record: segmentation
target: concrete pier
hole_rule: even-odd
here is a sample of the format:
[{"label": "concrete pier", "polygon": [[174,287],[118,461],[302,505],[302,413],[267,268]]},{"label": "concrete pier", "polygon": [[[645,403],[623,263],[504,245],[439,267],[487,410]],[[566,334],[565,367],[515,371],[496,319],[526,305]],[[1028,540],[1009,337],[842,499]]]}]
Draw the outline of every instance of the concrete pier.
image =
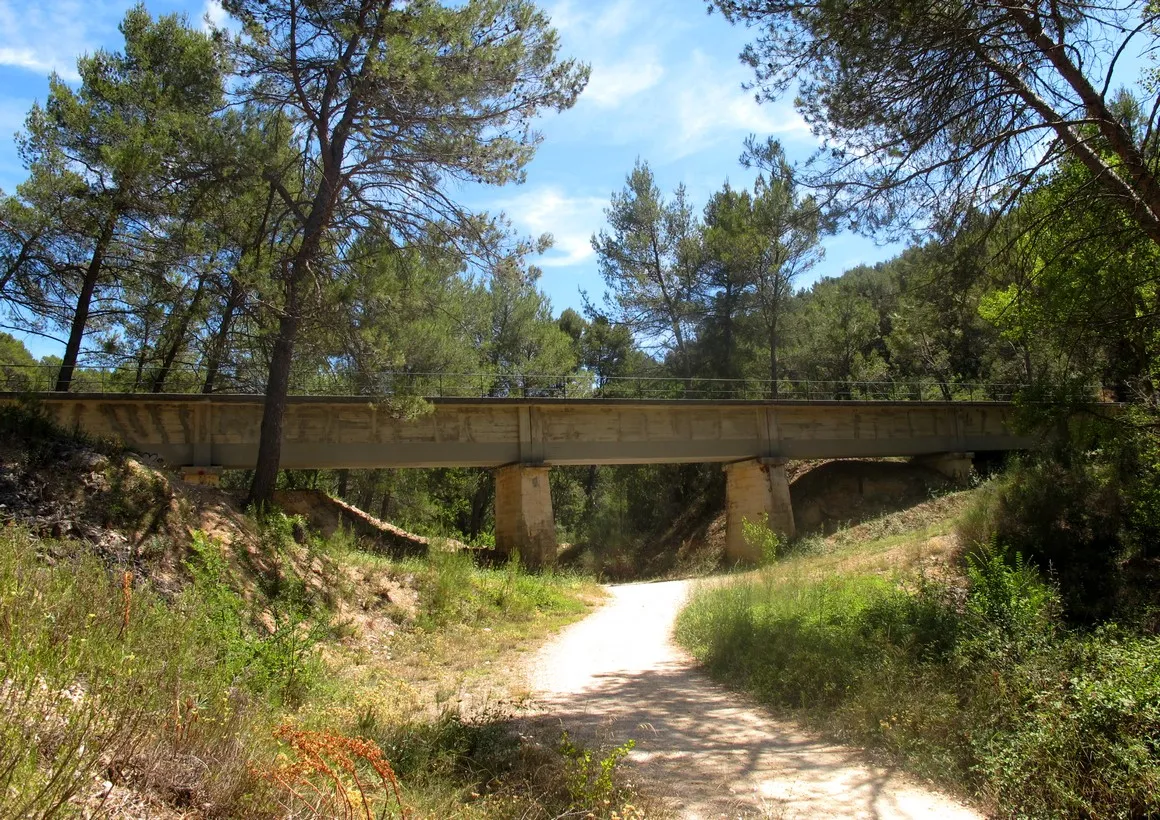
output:
[{"label": "concrete pier", "polygon": [[753,523],[766,522],[770,529],[786,538],[794,537],[795,528],[789,488],[784,459],[760,458],[725,465],[726,479],[726,555],[730,560],[751,563],[757,563],[761,557],[759,545],[750,545],[744,537],[743,521],[747,520]]},{"label": "concrete pier", "polygon": [[545,466],[532,466],[516,464],[496,469],[495,518],[496,547],[501,553],[518,555],[525,566],[536,568],[555,565],[557,546],[554,519],[549,482],[549,468]]}]

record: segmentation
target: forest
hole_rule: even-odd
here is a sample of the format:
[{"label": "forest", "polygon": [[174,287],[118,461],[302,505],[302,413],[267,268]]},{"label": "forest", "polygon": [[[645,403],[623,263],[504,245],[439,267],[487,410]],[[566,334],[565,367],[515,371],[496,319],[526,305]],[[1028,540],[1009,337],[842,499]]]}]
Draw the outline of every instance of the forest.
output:
[{"label": "forest", "polygon": [[[256,468],[223,475],[224,494],[186,484],[123,448],[50,423],[33,401],[0,406],[0,817],[57,816],[129,785],[187,816],[598,817],[656,817],[615,771],[636,739],[594,751],[572,741],[555,715],[542,743],[486,695],[468,711],[464,692],[622,589],[598,581],[671,577],[672,532],[720,516],[726,482],[719,464],[553,467],[549,482],[563,569],[495,562],[494,543],[495,476],[489,469],[280,470],[286,399],[298,393],[366,396],[397,414],[422,415],[431,396],[1014,401],[1020,430],[1041,444],[957,489],[945,481],[911,510],[792,540],[746,520],[765,565],[667,600],[690,678],[672,661],[618,679],[669,678],[680,691],[638,690],[648,709],[688,710],[692,663],[812,732],[870,749],[997,817],[1153,817],[1160,813],[1160,413],[1160,179],[1160,9],[1153,2],[923,2],[919,0],[708,0],[708,10],[746,32],[747,89],[768,103],[789,97],[820,147],[805,160],[765,133],[743,144],[744,186],[722,180],[707,197],[662,187],[647,155],[624,171],[589,242],[604,287],[566,310],[549,302],[538,261],[554,239],[521,234],[507,215],[469,208],[462,192],[525,182],[546,118],[576,105],[594,72],[566,54],[548,13],[528,0],[224,0],[225,29],[131,7],[121,22],[122,45],[79,57],[75,82],[55,74],[15,139],[27,178],[0,198],[0,391],[261,394],[265,400]],[[328,534],[274,508],[275,490],[320,489],[380,519],[413,550],[399,555],[338,525]],[[906,244],[895,258],[819,277],[828,239],[847,231]],[[723,778],[694,770],[680,751],[676,793]],[[61,355],[34,358],[30,339],[55,342]],[[665,734],[632,718],[643,748]]]},{"label": "forest", "polygon": [[[419,531],[488,540],[493,478],[484,469],[279,473],[278,449],[285,396],[296,393],[365,393],[422,413],[421,395],[716,395],[770,398],[1021,398],[1030,408],[1065,407],[1103,398],[1150,408],[1157,333],[1156,246],[1148,213],[1107,182],[1148,194],[1155,154],[1154,111],[1138,93],[1104,88],[1100,112],[1062,130],[1084,136],[1078,149],[1052,120],[1021,104],[1002,127],[975,119],[951,136],[935,114],[915,122],[909,176],[898,178],[834,152],[829,163],[791,164],[777,141],[753,136],[742,160],[758,172],[751,188],[724,184],[704,202],[658,187],[646,158],[638,161],[605,209],[606,226],[591,237],[606,291],[558,314],[540,289],[535,257],[552,238],[519,236],[503,215],[471,212],[448,193],[451,182],[518,183],[539,140],[534,118],[573,105],[587,83],[588,66],[562,57],[548,17],[528,3],[417,4],[403,11],[339,4],[227,3],[242,32],[203,31],[177,15],[156,17],[139,5],[123,19],[124,49],[80,57],[78,85],[53,77],[49,98],[33,107],[17,140],[29,177],[0,201],[0,300],[8,330],[62,340],[63,356],[34,361],[16,337],[5,337],[6,388],[222,393],[264,393],[268,398],[258,470],[229,479],[261,505],[277,486],[318,486]],[[691,466],[570,468],[553,471],[553,496],[562,540],[637,539],[655,531],[693,499],[720,495],[719,471]],[[870,77],[885,82],[890,70],[854,32],[834,31],[831,45],[860,55],[862,74],[827,68],[817,31],[836,24],[819,6],[790,43],[755,42],[795,59],[811,53],[820,73],[805,95],[829,137],[894,139],[883,125],[918,80],[904,78],[876,112],[859,112],[851,102]],[[889,261],[814,281],[824,238],[854,223],[912,237],[910,248]],[[1094,12],[1073,22],[1075,36],[1123,22]],[[720,2],[729,20],[762,21],[756,5]],[[917,31],[896,49],[926,55],[936,31]],[[917,222],[919,178],[944,186]],[[952,140],[953,162],[933,158],[936,139]],[[1049,84],[1052,65],[1036,63],[1029,76]],[[777,92],[777,78],[758,74],[768,94]]]}]

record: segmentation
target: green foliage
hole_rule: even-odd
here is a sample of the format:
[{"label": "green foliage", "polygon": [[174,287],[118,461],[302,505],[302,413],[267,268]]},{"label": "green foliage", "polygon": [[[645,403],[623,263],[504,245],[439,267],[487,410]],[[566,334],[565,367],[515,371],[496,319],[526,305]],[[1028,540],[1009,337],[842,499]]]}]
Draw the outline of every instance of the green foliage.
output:
[{"label": "green foliage", "polygon": [[623,800],[624,795],[619,794],[614,777],[616,767],[635,747],[635,741],[631,739],[609,751],[601,757],[597,757],[591,749],[577,746],[565,730],[560,741],[560,752],[567,758],[566,779],[567,788],[573,802],[573,808],[581,810],[590,807],[606,807]]},{"label": "green foliage", "polygon": [[957,638],[956,618],[940,608],[935,587],[924,587],[922,593],[914,596],[873,577],[836,578],[818,581],[793,576],[777,582],[769,574],[759,582],[735,584],[698,594],[678,619],[677,636],[711,671],[738,681],[766,701],[790,708],[821,708],[839,704],[858,681],[859,671],[897,653],[920,659],[944,655]]},{"label": "green foliage", "polygon": [[778,557],[782,544],[780,535],[768,527],[768,514],[764,514],[761,521],[754,522],[743,518],[742,525],[743,537],[747,544],[760,555],[760,563],[765,564],[773,563]]},{"label": "green foliage", "polygon": [[1113,613],[1121,587],[1120,562],[1125,552],[1122,536],[1131,503],[1128,489],[1105,459],[1082,458],[1069,465],[1047,459],[1020,462],[983,489],[974,508],[964,516],[957,533],[966,545],[991,545],[1010,561],[1018,553],[1058,584],[1065,613],[1075,623],[1092,623]]},{"label": "green foliage", "polygon": [[191,545],[192,555],[186,566],[192,577],[191,607],[217,649],[216,663],[230,679],[244,683],[249,689],[276,702],[291,705],[301,703],[323,671],[314,648],[328,626],[317,618],[309,619],[294,596],[269,599],[268,630],[265,635],[253,627],[250,609],[239,590],[239,586],[220,545],[197,532]]},{"label": "green foliage", "polygon": [[675,357],[675,372],[682,377],[691,376],[691,345],[697,308],[696,299],[701,285],[700,276],[697,221],[684,186],[678,187],[670,201],[664,198],[647,163],[639,160],[627,177],[623,191],[614,194],[606,213],[609,229],[592,236],[592,245],[597,255],[599,268],[606,285],[605,307],[611,321],[623,324],[645,339],[654,340]]},{"label": "green foliage", "polygon": [[409,721],[393,725],[367,725],[359,733],[372,738],[380,745],[406,789],[409,801],[424,816],[455,816],[496,818],[525,817],[545,820],[567,816],[641,818],[626,802],[632,795],[618,775],[617,765],[634,746],[631,741],[601,756],[575,743],[565,734],[562,741],[554,746],[539,741],[536,730],[517,724],[500,708],[490,707],[470,720],[457,711],[445,711],[433,720]]},{"label": "green foliage", "polygon": [[576,582],[567,576],[548,572],[528,573],[515,557],[499,568],[476,567],[474,557],[470,552],[434,549],[425,561],[410,559],[403,564],[415,575],[419,588],[421,610],[418,617],[418,626],[430,630],[457,624],[471,624],[496,620],[531,620],[545,615],[583,612],[584,605],[569,594]]},{"label": "green foliage", "polygon": [[970,558],[965,602],[949,590],[920,580],[904,588],[878,577],[817,578],[805,564],[794,571],[781,564],[755,580],[699,592],[679,618],[677,636],[715,675],[844,738],[882,748],[920,774],[982,797],[988,809],[1000,816],[1048,818],[1062,816],[1139,817],[1160,813],[1160,678],[1155,661],[1160,640],[1108,625],[1089,633],[1068,632],[1060,623],[1057,593],[1029,563],[992,552]]},{"label": "green foliage", "polygon": [[[245,769],[248,726],[262,723],[268,713],[267,705],[235,688],[232,671],[217,662],[225,648],[216,630],[205,631],[202,615],[209,604],[191,589],[169,606],[145,585],[112,577],[96,559],[67,544],[38,541],[16,527],[0,533],[0,705],[0,817],[48,817],[66,809],[69,799],[90,788],[93,775],[135,766],[141,778],[164,777],[161,762],[193,754],[208,767],[198,775],[198,788],[204,799],[226,814],[244,811],[236,802],[240,789],[255,788]],[[52,564],[40,560],[41,551],[54,556]],[[258,817],[266,810],[252,803]]]},{"label": "green foliage", "polygon": [[1052,638],[1059,602],[1055,589],[1043,583],[1037,571],[1025,561],[1017,551],[1009,561],[993,550],[986,550],[981,553],[967,555],[967,576],[970,582],[970,591],[964,613],[974,634],[972,639],[984,650],[1016,641],[1026,641],[1033,645]]}]

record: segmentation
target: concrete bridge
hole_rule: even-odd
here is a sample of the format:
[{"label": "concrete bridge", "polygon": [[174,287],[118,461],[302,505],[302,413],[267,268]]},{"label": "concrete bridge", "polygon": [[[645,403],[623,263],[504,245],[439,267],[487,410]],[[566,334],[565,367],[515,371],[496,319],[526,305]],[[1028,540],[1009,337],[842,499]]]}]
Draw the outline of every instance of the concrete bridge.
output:
[{"label": "concrete bridge", "polygon": [[[1013,406],[1002,402],[762,401],[570,399],[432,399],[427,413],[407,418],[391,405],[361,397],[291,397],[286,412],[281,466],[286,469],[435,467],[464,466],[496,468],[496,539],[499,550],[518,553],[529,566],[554,561],[556,542],[548,475],[550,466],[567,465],[719,462],[727,475],[727,554],[742,561],[756,558],[742,534],[741,521],[768,518],[771,528],[792,536],[794,524],[784,463],[789,459],[905,456],[923,460],[953,478],[966,475],[974,452],[1028,449],[1035,442],[1012,431]],[[155,454],[193,480],[214,481],[221,470],[255,466],[264,399],[259,395],[39,394],[34,396],[58,422],[96,435],[117,437],[133,450]]]}]

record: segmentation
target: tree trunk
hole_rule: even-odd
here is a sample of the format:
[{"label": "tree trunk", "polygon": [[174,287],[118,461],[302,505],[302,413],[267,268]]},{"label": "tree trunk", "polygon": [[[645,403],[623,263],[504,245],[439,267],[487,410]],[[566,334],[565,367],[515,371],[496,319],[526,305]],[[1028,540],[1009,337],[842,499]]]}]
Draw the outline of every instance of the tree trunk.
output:
[{"label": "tree trunk", "polygon": [[231,285],[230,294],[223,310],[221,322],[212,342],[206,367],[206,374],[202,390],[202,394],[211,394],[214,389],[217,376],[226,350],[229,334],[234,317],[244,298],[244,291],[237,279],[231,279]]},{"label": "tree trunk", "polygon": [[778,351],[779,341],[776,317],[769,326],[768,340],[770,357],[770,383],[769,398],[777,400],[779,393],[778,383],[779,375]]},{"label": "tree trunk", "polygon": [[336,493],[339,498],[345,500],[348,493],[350,472],[349,469],[341,469],[337,471],[337,484]]},{"label": "tree trunk", "polygon": [[584,515],[586,519],[591,517],[594,511],[595,505],[594,494],[598,477],[598,465],[590,465],[585,483],[585,511]]},{"label": "tree trunk", "polygon": [[274,345],[266,391],[259,441],[258,458],[247,503],[260,509],[268,507],[272,502],[279,471],[284,422],[295,343],[300,323],[296,294],[289,300],[286,311],[279,321],[279,330]]},{"label": "tree trunk", "polygon": [[57,381],[54,389],[58,392],[67,392],[70,388],[88,319],[92,299],[103,269],[103,264],[116,222],[115,212],[106,221],[99,236],[84,278]]},{"label": "tree trunk", "polygon": [[302,318],[301,290],[311,278],[313,265],[321,255],[323,238],[329,227],[336,198],[339,192],[341,161],[344,155],[345,138],[335,135],[329,147],[329,162],[324,161],[325,169],[309,213],[302,227],[302,242],[286,273],[286,301],[275,341],[266,391],[257,462],[253,481],[247,502],[259,508],[268,507],[272,501],[279,469],[284,421],[295,345]]},{"label": "tree trunk", "polygon": [[161,393],[174,363],[188,332],[188,327],[194,313],[197,309],[202,296],[206,277],[202,276],[199,280],[194,294],[188,307],[179,320],[170,344],[163,358],[161,366],[154,377],[151,389],[152,393]]},{"label": "tree trunk", "polygon": [[469,535],[471,540],[475,540],[483,529],[483,522],[492,499],[494,490],[494,474],[488,470],[473,496],[472,503],[471,517],[469,527]]},{"label": "tree trunk", "polygon": [[392,500],[392,489],[389,484],[385,491],[380,507],[378,516],[380,521],[389,522],[390,509]]},{"label": "tree trunk", "polygon": [[[383,473],[383,469],[375,469],[370,471],[370,474],[365,476],[362,482],[355,505],[365,511],[370,511],[377,488],[380,483]],[[390,496],[391,483],[388,476],[387,486],[385,492],[386,496]]]}]

